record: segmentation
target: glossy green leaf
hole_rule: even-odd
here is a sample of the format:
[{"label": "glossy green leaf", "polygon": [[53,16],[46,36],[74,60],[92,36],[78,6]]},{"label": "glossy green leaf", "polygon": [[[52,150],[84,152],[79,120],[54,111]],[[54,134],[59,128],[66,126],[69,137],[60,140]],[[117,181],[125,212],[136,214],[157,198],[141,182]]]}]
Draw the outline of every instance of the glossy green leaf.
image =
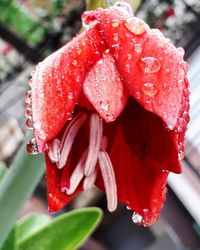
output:
[{"label": "glossy green leaf", "polygon": [[38,214],[29,214],[17,222],[17,233],[16,237],[17,241],[17,244],[19,244],[23,241],[30,237],[30,236],[34,234],[49,223],[51,222],[51,217],[46,215]]},{"label": "glossy green leaf", "polygon": [[74,250],[78,248],[90,235],[94,230],[99,223],[102,217],[102,211],[97,208],[87,208],[83,209],[77,210],[67,213],[54,219],[51,223],[47,225],[25,240],[18,245],[18,250]]},{"label": "glossy green leaf", "polygon": [[20,212],[26,200],[30,197],[41,178],[44,173],[44,159],[42,155],[32,156],[27,153],[25,143],[24,143],[20,149],[13,163],[9,169],[6,173],[3,179],[0,183],[0,245],[1,247],[9,233],[13,227]]}]

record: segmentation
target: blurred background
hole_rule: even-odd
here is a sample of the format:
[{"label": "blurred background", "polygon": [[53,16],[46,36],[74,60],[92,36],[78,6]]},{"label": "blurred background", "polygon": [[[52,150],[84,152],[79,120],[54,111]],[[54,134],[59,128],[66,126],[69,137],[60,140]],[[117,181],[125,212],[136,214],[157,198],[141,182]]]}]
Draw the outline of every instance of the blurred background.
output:
[{"label": "blurred background", "polygon": [[[106,212],[106,200],[104,194],[95,189],[79,195],[66,207],[66,211],[85,206],[99,206],[104,209],[105,213],[103,222],[95,233],[82,249],[88,249],[103,250],[107,249],[116,250],[169,250],[200,249],[200,0],[131,0],[132,5],[137,9],[136,15],[144,19],[151,27],[158,28],[178,46],[185,48],[185,58],[190,66],[189,76],[191,95],[191,109],[190,113],[191,119],[186,137],[186,150],[183,162],[183,174],[178,176],[171,174],[168,184],[168,196],[159,221],[149,229],[136,226],[131,221],[132,213],[123,206],[119,205],[117,211],[111,214]],[[75,0],[0,0],[0,162],[1,170],[0,175],[8,168],[25,137],[26,131],[24,113],[24,94],[28,87],[27,83],[36,64],[48,55],[69,41],[78,32],[81,27],[80,15],[85,9],[85,1]],[[31,211],[47,214],[45,177],[43,178],[36,189],[31,199],[27,201],[22,211],[21,216]]]}]

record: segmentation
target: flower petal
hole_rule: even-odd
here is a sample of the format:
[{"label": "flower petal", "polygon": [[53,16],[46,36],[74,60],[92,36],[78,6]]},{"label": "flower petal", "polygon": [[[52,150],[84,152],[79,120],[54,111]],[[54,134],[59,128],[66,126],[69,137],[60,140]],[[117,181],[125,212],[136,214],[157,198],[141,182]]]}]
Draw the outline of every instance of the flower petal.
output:
[{"label": "flower petal", "polygon": [[120,119],[121,125],[126,142],[135,154],[145,162],[155,168],[160,172],[165,171],[170,171],[176,173],[181,173],[181,168],[178,156],[178,141],[179,133],[174,131],[168,130],[166,126],[160,118],[151,112],[144,109],[140,104],[133,100],[130,100]]},{"label": "flower petal", "polygon": [[103,58],[98,61],[91,69],[87,74],[83,86],[83,90],[85,94],[93,106],[97,111],[102,118],[107,122],[111,122],[115,120],[119,115],[123,109],[126,104],[128,97],[128,92],[117,70],[116,71],[115,63],[112,57],[108,53],[104,53]]},{"label": "flower petal", "polygon": [[143,217],[143,225],[148,226],[152,225],[158,218],[161,209],[165,200],[166,189],[165,187],[168,174],[160,171],[149,163],[138,157],[132,150],[126,142],[121,128],[119,126],[118,129],[113,146],[111,149],[110,154],[115,173],[115,176],[117,184],[118,195],[118,199],[132,209],[137,213]]},{"label": "flower petal", "polygon": [[176,49],[169,40],[165,38],[159,30],[151,29],[141,20],[137,18],[128,16],[117,7],[106,10],[99,9],[92,12],[88,12],[84,15],[84,19],[90,20],[92,18],[96,17],[102,32],[103,37],[110,48],[110,52],[115,59],[117,68],[119,72],[124,78],[128,88],[136,100],[146,109],[155,113],[160,116],[167,125],[169,129],[173,129],[176,125],[181,107],[182,96],[184,87],[183,83],[187,70],[187,65],[183,59],[184,50],[180,48]]},{"label": "flower petal", "polygon": [[47,190],[47,196],[49,208],[49,212],[56,212],[64,207],[80,190],[80,186],[72,195],[67,195],[63,192],[61,192],[61,179],[62,171],[66,171],[65,170],[59,171],[56,167],[56,165],[51,162],[47,154],[46,154],[45,160],[46,158],[46,170]]},{"label": "flower petal", "polygon": [[67,119],[69,119],[76,103],[87,71],[97,60],[101,58],[101,53],[105,48],[102,40],[96,30],[89,30],[81,34],[59,50],[48,57],[36,67],[36,71],[33,75],[31,87],[32,87],[32,99],[33,117],[36,139],[39,138],[44,141],[50,140],[56,136],[64,125]]}]

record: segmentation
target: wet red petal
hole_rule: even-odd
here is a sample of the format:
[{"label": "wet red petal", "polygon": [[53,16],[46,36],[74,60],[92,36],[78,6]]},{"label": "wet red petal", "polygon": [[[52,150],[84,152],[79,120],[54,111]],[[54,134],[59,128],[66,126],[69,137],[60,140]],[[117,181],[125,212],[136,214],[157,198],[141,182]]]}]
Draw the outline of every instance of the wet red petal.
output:
[{"label": "wet red petal", "polygon": [[153,222],[157,220],[161,209],[165,200],[166,188],[165,190],[166,181],[168,174],[160,171],[159,172],[158,168],[152,167],[152,165],[137,156],[126,142],[121,128],[119,126],[115,140],[110,152],[110,156],[113,164],[117,185],[118,195],[118,199],[128,206],[143,217],[145,226],[150,226]]},{"label": "wet red petal", "polygon": [[51,162],[47,154],[46,155],[46,170],[47,190],[47,196],[49,208],[50,213],[51,212],[56,212],[64,207],[79,191],[79,187],[72,195],[66,195],[66,194],[61,192],[61,185],[60,180],[61,182],[61,177],[62,171],[59,171],[56,166],[56,165]]},{"label": "wet red petal", "polygon": [[70,117],[78,98],[87,70],[101,57],[101,53],[104,48],[103,42],[97,31],[91,30],[82,33],[62,48],[48,57],[36,67],[36,71],[33,75],[32,84],[32,92],[33,116],[36,138],[39,137],[40,139],[45,141],[50,140],[55,137],[64,125],[67,119]]},{"label": "wet red petal", "polygon": [[128,92],[121,79],[119,74],[116,69],[114,59],[108,54],[104,52],[103,58],[97,62],[87,74],[83,86],[83,90],[85,94],[89,100],[95,108],[101,117],[107,122],[111,122],[115,120],[123,110],[128,98]]},{"label": "wet red petal", "polygon": [[99,23],[104,39],[105,39],[116,62],[117,67],[120,73],[124,78],[127,85],[131,93],[138,102],[148,110],[154,112],[162,118],[170,129],[174,128],[177,122],[181,105],[182,95],[182,91],[184,87],[183,81],[185,77],[186,64],[183,60],[183,50],[175,48],[169,40],[165,38],[160,31],[154,29],[150,29],[143,21],[135,18],[127,18],[126,15],[115,8],[111,8],[108,10],[97,9],[99,10],[87,13],[86,13],[84,18],[92,16],[94,20],[94,15]]}]

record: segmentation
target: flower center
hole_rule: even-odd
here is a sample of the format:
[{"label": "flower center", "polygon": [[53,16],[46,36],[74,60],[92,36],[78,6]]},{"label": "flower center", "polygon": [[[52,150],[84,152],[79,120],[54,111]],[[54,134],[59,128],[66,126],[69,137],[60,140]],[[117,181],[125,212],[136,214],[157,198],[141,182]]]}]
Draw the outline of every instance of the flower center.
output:
[{"label": "flower center", "polygon": [[[113,167],[109,156],[106,151],[107,145],[107,138],[103,134],[103,121],[96,113],[92,113],[89,118],[89,143],[87,148],[83,152],[79,160],[70,177],[70,185],[62,186],[61,191],[69,195],[73,194],[78,186],[83,180],[83,190],[85,191],[92,187],[96,181],[99,170],[101,173],[104,184],[107,200],[108,211],[115,211],[117,204],[117,187]],[[81,127],[88,118],[85,112],[81,111],[69,122],[66,128],[61,141],[57,137],[48,144],[48,155],[51,161],[56,164],[57,168],[61,170],[68,167],[67,162],[69,158],[70,153],[72,149],[74,141]]]}]

